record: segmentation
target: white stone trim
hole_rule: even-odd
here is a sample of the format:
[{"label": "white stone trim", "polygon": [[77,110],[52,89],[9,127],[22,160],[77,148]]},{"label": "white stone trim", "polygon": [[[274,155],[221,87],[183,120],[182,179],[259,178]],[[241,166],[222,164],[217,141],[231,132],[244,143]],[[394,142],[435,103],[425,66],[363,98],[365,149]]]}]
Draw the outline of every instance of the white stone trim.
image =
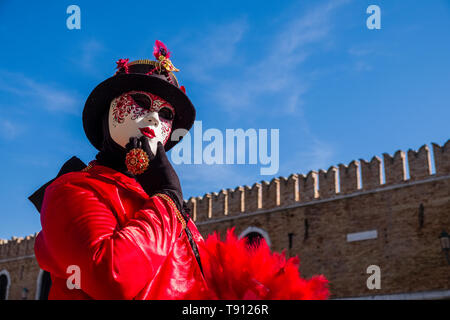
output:
[{"label": "white stone trim", "polygon": [[378,230],[371,230],[367,231],[354,233],[351,233],[347,234],[347,242],[361,241],[364,240],[377,239],[378,236],[377,231]]},{"label": "white stone trim", "polygon": [[443,290],[439,291],[428,291],[409,293],[401,293],[386,295],[378,295],[357,297],[353,297],[333,299],[334,300],[431,300],[446,299],[450,299],[450,290]]},{"label": "white stone trim", "polygon": [[31,255],[21,256],[17,257],[2,259],[0,259],[0,263],[8,262],[13,261],[21,260],[30,258],[34,258],[36,256],[33,254]]},{"label": "white stone trim", "polygon": [[8,283],[7,284],[6,291],[5,300],[8,300],[9,296],[9,291],[11,284],[11,278],[9,272],[5,269],[4,269],[0,271],[0,276],[3,275],[5,275],[7,278]]},{"label": "white stone trim", "polygon": [[37,279],[36,291],[35,296],[35,300],[39,300],[39,294],[41,289],[42,283],[42,279],[44,274],[44,270],[40,269]]},{"label": "white stone trim", "polygon": [[244,237],[248,234],[254,232],[259,233],[265,240],[268,246],[271,247],[271,243],[270,238],[267,232],[264,230],[260,228],[254,226],[250,226],[242,232],[239,236],[239,238],[243,238]]}]

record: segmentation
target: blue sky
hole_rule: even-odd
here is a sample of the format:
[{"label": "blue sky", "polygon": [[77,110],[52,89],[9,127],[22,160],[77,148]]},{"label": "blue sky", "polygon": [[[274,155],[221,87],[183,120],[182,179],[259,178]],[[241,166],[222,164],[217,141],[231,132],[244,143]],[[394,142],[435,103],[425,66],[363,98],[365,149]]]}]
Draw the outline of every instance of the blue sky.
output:
[{"label": "blue sky", "polygon": [[[151,58],[154,41],[158,39],[166,43],[172,53],[172,62],[181,70],[177,75],[197,109],[197,119],[202,121],[203,129],[280,129],[280,169],[274,176],[260,176],[260,165],[175,165],[181,181],[185,198],[282,176],[322,169],[341,163],[347,164],[354,159],[369,159],[384,152],[393,153],[399,149],[405,150],[434,142],[443,145],[450,137],[448,126],[450,115],[450,1],[268,1],[126,1],[109,1],[102,4],[93,1],[20,3],[4,0],[0,3],[0,39],[2,46],[0,53],[0,139],[2,176],[0,188],[0,238],[29,235],[40,230],[39,215],[27,198],[37,188],[55,176],[64,162],[74,154],[87,163],[94,158],[96,151],[89,143],[82,128],[81,115],[85,100],[95,86],[114,73],[115,63],[119,58]],[[366,9],[371,3],[381,7],[381,30],[368,30]],[[81,30],[68,30],[66,9],[73,3],[81,8]]]}]

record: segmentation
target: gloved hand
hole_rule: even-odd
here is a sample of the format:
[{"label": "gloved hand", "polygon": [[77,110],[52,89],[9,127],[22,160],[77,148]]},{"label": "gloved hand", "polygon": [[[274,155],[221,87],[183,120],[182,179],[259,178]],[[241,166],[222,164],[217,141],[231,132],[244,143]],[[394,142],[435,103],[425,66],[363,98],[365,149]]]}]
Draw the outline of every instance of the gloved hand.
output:
[{"label": "gloved hand", "polygon": [[[168,159],[163,144],[158,141],[156,155],[151,150],[148,136],[143,136],[141,138],[131,137],[129,142],[126,146],[127,152],[134,148],[141,148],[146,152],[149,158],[149,165],[147,169],[144,173],[135,176],[135,179],[139,182],[146,193],[151,196],[157,193],[163,193],[169,196],[174,202],[180,212],[187,223],[190,219],[189,215],[190,211],[188,207],[184,201],[180,183],[178,176]],[[187,226],[185,230],[191,246],[201,271],[203,272],[202,266],[198,249],[191,232]]]},{"label": "gloved hand", "polygon": [[149,138],[143,135],[141,138],[131,137],[129,142],[126,146],[127,152],[134,148],[141,148],[146,152],[149,158],[149,164],[147,170],[143,173],[134,177],[139,182],[146,193],[151,196],[157,193],[163,193],[168,195],[173,200],[180,212],[183,212],[183,196],[179,179],[177,174],[168,159],[163,144],[158,141],[156,155],[151,151]]}]

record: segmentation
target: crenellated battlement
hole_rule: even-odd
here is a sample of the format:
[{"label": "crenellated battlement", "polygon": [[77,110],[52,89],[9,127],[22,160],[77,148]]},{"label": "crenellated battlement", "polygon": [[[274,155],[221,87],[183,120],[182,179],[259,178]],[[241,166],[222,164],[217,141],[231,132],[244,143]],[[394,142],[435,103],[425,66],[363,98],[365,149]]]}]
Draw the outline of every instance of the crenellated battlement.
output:
[{"label": "crenellated battlement", "polygon": [[209,192],[202,197],[197,197],[196,202],[196,214],[195,212],[196,221],[204,221],[211,218],[212,216],[212,196]]},{"label": "crenellated battlement", "polygon": [[[351,161],[348,165],[342,164],[331,166],[326,170],[311,171],[306,174],[293,173],[288,177],[275,177],[268,181],[255,182],[252,186],[239,186],[233,189],[222,190],[218,193],[208,193],[201,197],[192,197],[186,201],[194,220],[200,222],[227,216],[241,215],[267,209],[280,208],[298,203],[307,203],[327,199],[342,195],[350,195],[354,193],[373,190],[392,185],[397,185],[411,181],[425,180],[433,176],[450,175],[450,139],[442,146],[432,143],[436,173],[432,175],[430,148],[425,144],[416,151],[411,149],[406,152],[398,150],[392,155],[383,152],[383,158],[376,156],[372,157],[370,161],[363,159]],[[408,163],[409,173],[406,165]]]},{"label": "crenellated battlement", "polygon": [[280,205],[280,178],[273,178],[270,182],[264,181],[262,181],[262,207],[266,209],[275,207]]},{"label": "crenellated battlement", "polygon": [[37,233],[24,237],[12,237],[10,240],[0,239],[0,260],[9,258],[20,257],[34,254],[34,244]]},{"label": "crenellated battlement", "polygon": [[245,211],[248,212],[253,212],[258,210],[262,208],[262,185],[261,183],[257,183],[255,182],[251,187],[247,186],[245,186]]},{"label": "crenellated battlement", "polygon": [[431,157],[429,149],[427,145],[423,145],[425,146],[420,147],[417,152],[411,149],[408,150],[408,161],[410,177],[411,180],[421,180],[426,178],[431,175]]},{"label": "crenellated battlement", "polygon": [[315,171],[310,171],[306,176],[304,175],[299,175],[300,201],[304,202],[311,201],[319,197],[318,188],[318,173]]},{"label": "crenellated battlement", "polygon": [[336,195],[338,191],[338,171],[336,167],[332,166],[326,171],[322,170],[319,170],[319,196],[323,199],[332,197]]},{"label": "crenellated battlement", "polygon": [[213,218],[216,217],[220,217],[226,215],[228,215],[228,191],[222,189],[219,193],[213,193],[211,199],[211,203],[212,207],[211,214]]},{"label": "crenellated battlement", "polygon": [[448,140],[442,147],[432,142],[434,159],[435,161],[436,175],[443,175],[450,174],[450,140]]},{"label": "crenellated battlement", "polygon": [[280,195],[280,199],[281,205],[289,205],[299,201],[300,197],[299,188],[299,178],[298,174],[292,174],[288,177],[280,177],[279,191]]},{"label": "crenellated battlement", "polygon": [[382,183],[382,161],[378,156],[374,156],[369,163],[365,159],[360,159],[361,166],[362,184],[363,190],[370,190],[378,188]]},{"label": "crenellated battlement", "polygon": [[360,163],[354,160],[347,166],[343,164],[339,164],[340,191],[341,194],[349,194],[361,189],[360,178]]},{"label": "crenellated battlement", "polygon": [[237,215],[243,213],[245,210],[245,187],[239,186],[234,189],[228,189],[228,214],[231,215]]},{"label": "crenellated battlement", "polygon": [[399,150],[395,152],[393,157],[386,153],[383,154],[384,162],[386,184],[396,184],[404,182],[406,179],[406,157],[405,152]]}]

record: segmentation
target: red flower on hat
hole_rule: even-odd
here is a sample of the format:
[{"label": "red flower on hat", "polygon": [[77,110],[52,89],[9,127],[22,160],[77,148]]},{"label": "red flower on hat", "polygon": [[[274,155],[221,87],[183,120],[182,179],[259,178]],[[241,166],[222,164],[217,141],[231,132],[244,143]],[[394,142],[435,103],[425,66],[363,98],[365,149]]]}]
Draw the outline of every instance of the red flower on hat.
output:
[{"label": "red flower on hat", "polygon": [[159,60],[159,58],[161,55],[168,59],[170,56],[171,52],[169,52],[165,44],[162,42],[158,40],[155,41],[154,51],[153,53],[156,59]]},{"label": "red flower on hat", "polygon": [[126,73],[128,73],[128,63],[129,59],[120,59],[116,62],[117,66],[116,69],[121,70],[119,69],[124,68]]}]

